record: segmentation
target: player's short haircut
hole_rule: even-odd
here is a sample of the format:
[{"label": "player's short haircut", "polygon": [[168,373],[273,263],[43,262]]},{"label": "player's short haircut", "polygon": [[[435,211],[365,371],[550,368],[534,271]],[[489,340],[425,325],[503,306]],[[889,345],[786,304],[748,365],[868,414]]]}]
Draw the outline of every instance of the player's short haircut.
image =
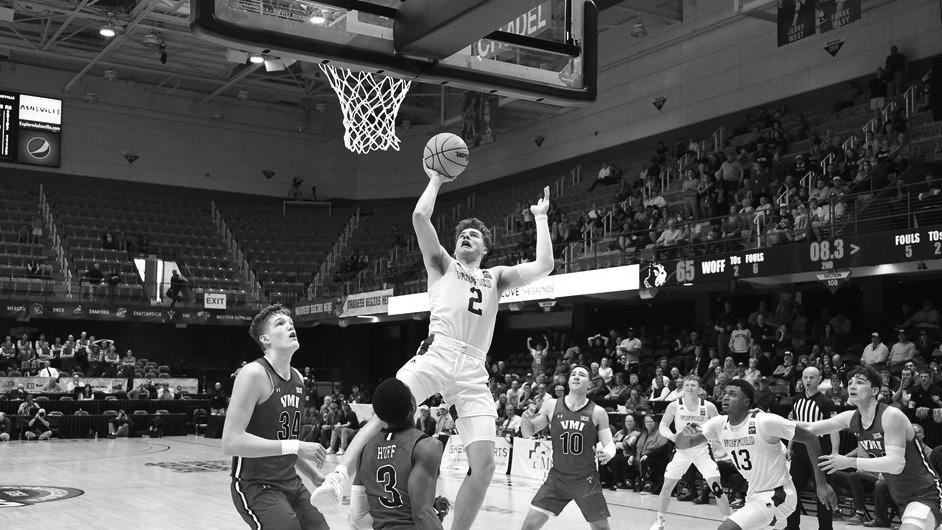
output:
[{"label": "player's short haircut", "polygon": [[249,329],[249,333],[252,338],[264,352],[265,348],[263,344],[260,340],[260,336],[264,334],[264,330],[269,320],[276,315],[282,314],[290,317],[290,312],[287,308],[280,304],[272,304],[262,309],[253,319]]},{"label": "player's short haircut", "polygon": [[883,383],[882,378],[876,370],[869,366],[865,365],[860,365],[850,370],[847,374],[847,380],[849,381],[855,377],[860,377],[867,380],[873,388],[881,389]]},{"label": "player's short haircut", "polygon": [[683,383],[686,383],[686,381],[693,381],[700,385],[700,379],[697,375],[693,374],[690,374],[683,378]]},{"label": "player's short haircut", "polygon": [[747,381],[743,379],[736,379],[729,381],[726,385],[726,387],[733,386],[739,387],[749,400],[749,406],[755,406],[756,400],[756,391],[752,384]]},{"label": "player's short haircut", "polygon": [[471,218],[467,218],[459,221],[455,228],[455,240],[456,242],[462,231],[471,228],[478,230],[482,235],[485,248],[492,249],[492,234],[490,230],[483,221],[475,217]]},{"label": "player's short haircut", "polygon": [[590,369],[584,365],[580,364],[576,364],[570,367],[569,374],[570,376],[575,369],[579,369],[580,368],[586,371],[587,376],[591,378],[591,373],[592,373]]},{"label": "player's short haircut", "polygon": [[389,378],[380,383],[373,395],[373,409],[379,419],[391,425],[400,424],[410,420],[412,397],[410,390],[406,384],[395,378]]}]

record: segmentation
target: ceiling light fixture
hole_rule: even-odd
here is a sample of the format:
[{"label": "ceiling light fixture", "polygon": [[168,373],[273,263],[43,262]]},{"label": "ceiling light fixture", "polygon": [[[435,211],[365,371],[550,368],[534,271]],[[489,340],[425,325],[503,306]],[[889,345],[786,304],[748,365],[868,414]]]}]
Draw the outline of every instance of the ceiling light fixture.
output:
[{"label": "ceiling light fixture", "polygon": [[314,9],[310,18],[310,23],[317,25],[323,25],[327,23],[327,19],[324,13],[321,9]]},{"label": "ceiling light fixture", "polygon": [[113,38],[116,34],[116,30],[114,18],[112,14],[109,14],[108,20],[106,24],[101,27],[99,31],[100,35],[108,39]]},{"label": "ceiling light fixture", "polygon": [[259,54],[253,54],[249,56],[249,61],[254,64],[260,64],[264,63],[265,60],[263,56]]},{"label": "ceiling light fixture", "polygon": [[145,46],[151,48],[156,48],[160,42],[156,34],[152,31],[145,36],[142,43]]},{"label": "ceiling light fixture", "polygon": [[93,103],[97,101],[97,96],[95,92],[90,90],[85,93],[83,97],[84,101],[88,102],[89,103]]},{"label": "ceiling light fixture", "polygon": [[633,25],[633,28],[630,34],[633,38],[639,38],[647,36],[648,33],[644,24],[643,18],[639,16],[639,21]]}]

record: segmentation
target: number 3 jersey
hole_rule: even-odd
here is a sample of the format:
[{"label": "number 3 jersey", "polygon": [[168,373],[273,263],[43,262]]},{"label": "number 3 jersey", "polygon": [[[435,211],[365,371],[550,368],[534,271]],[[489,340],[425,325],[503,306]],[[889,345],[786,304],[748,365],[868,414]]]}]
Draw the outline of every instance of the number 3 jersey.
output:
[{"label": "number 3 jersey", "polygon": [[383,429],[366,442],[358,460],[356,481],[362,484],[366,492],[374,529],[415,528],[408,487],[413,464],[413,454],[416,443],[429,436],[410,425],[396,430]]},{"label": "number 3 jersey", "polygon": [[595,447],[598,441],[598,430],[593,419],[593,413],[596,406],[590,399],[581,409],[574,411],[570,410],[564,398],[557,399],[549,427],[552,442],[553,458],[552,469],[559,473],[570,475],[589,476],[597,472],[595,457]]},{"label": "number 3 jersey", "polygon": [[[273,388],[272,394],[262,404],[256,404],[246,429],[247,433],[269,440],[299,439],[301,412],[305,404],[303,380],[296,369],[291,368],[291,378],[287,380],[282,378],[264,357],[253,361],[263,366]],[[233,456],[232,477],[242,480],[257,480],[269,482],[291,480],[297,476],[294,466],[297,460],[296,454],[254,458]]]},{"label": "number 3 jersey", "polygon": [[440,279],[434,284],[428,287],[430,302],[430,315],[429,334],[439,334],[467,344],[483,352],[488,352],[493,335],[500,296],[497,286],[497,275],[490,269],[467,269],[456,260],[451,258],[448,268]]},{"label": "number 3 jersey", "polygon": [[786,448],[781,440],[792,440],[797,424],[778,415],[755,411],[748,413],[745,421],[737,425],[731,425],[727,416],[723,415],[712,418],[702,425],[702,432],[707,439],[714,443],[719,443],[730,455],[735,466],[748,483],[748,494],[772,490],[791,482],[788,465],[786,461]]}]

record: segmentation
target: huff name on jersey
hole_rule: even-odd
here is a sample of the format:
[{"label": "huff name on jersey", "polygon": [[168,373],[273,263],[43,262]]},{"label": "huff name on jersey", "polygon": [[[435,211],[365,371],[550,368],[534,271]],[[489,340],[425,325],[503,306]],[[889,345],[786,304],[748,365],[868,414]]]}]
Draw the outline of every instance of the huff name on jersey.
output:
[{"label": "huff name on jersey", "polygon": [[396,448],[395,444],[390,446],[381,446],[377,447],[377,460],[386,460],[391,459],[395,456]]}]

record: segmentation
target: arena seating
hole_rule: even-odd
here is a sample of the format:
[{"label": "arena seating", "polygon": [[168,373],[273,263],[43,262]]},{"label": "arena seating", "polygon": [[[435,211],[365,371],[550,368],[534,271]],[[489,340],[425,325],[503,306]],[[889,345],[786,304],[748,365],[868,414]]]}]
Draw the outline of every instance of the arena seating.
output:
[{"label": "arena seating", "polygon": [[31,262],[40,265],[52,264],[47,235],[44,227],[42,236],[36,238],[32,236],[32,223],[37,216],[42,217],[38,212],[39,204],[39,185],[11,179],[0,182],[0,195],[5,203],[0,213],[0,291],[15,296],[44,296],[52,293],[51,280],[55,277],[51,268],[47,276],[29,272],[28,266]]}]

